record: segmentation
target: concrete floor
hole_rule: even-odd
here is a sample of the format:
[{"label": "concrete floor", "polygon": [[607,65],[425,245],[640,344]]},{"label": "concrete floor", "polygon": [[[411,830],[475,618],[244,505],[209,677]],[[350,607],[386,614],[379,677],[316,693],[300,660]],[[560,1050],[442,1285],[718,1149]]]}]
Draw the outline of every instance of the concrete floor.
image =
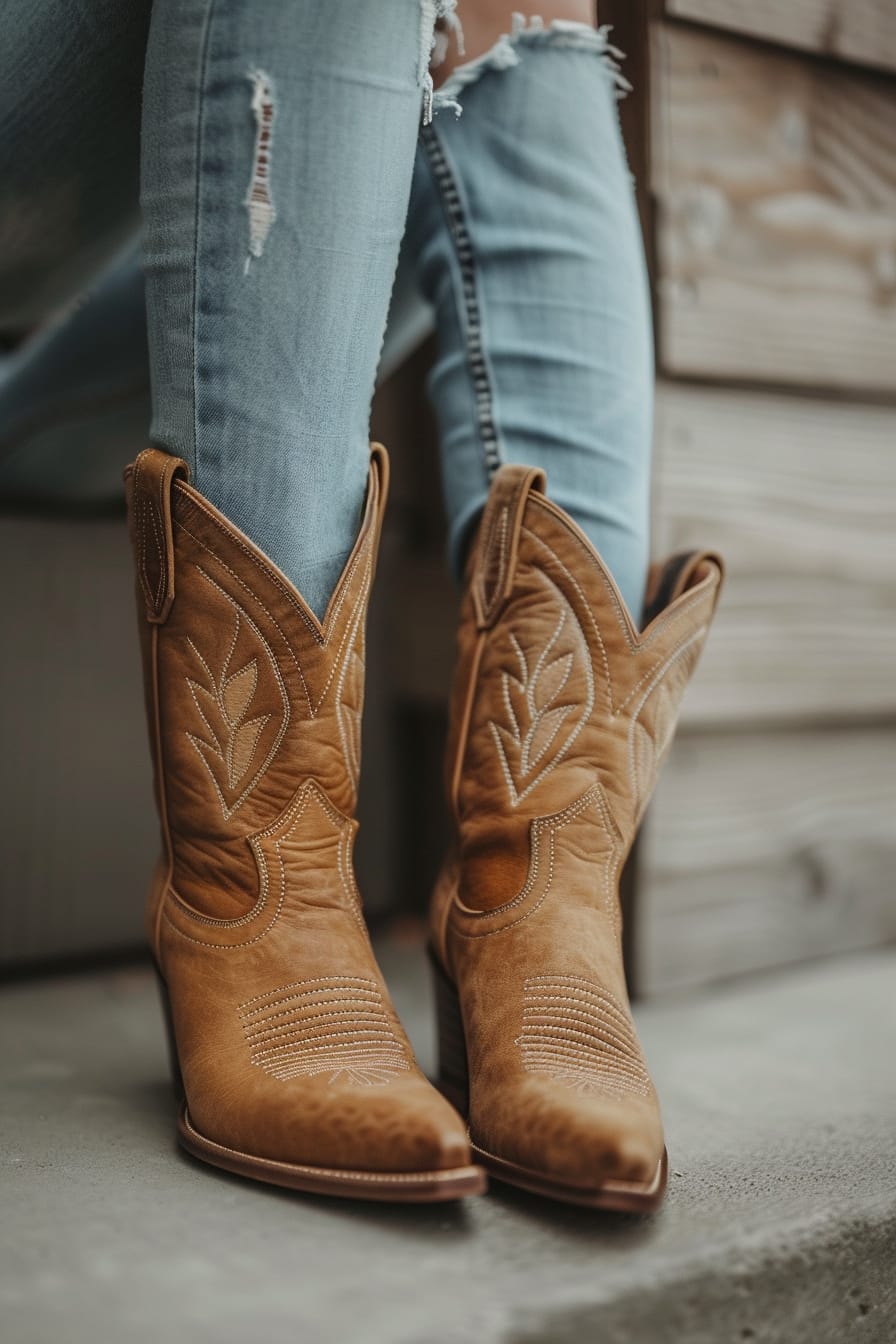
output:
[{"label": "concrete floor", "polygon": [[[0,1161],[0,1337],[5,1344],[105,1341],[297,1341],[302,1344],[440,1344],[473,1339],[479,1344],[577,1344],[676,1340],[677,1344],[879,1342],[896,1341],[896,951],[825,964],[695,998],[642,1008],[637,1019],[664,1100],[673,1173],[666,1207],[652,1219],[616,1218],[558,1206],[501,1188],[462,1205],[414,1209],[328,1202],[259,1187],[200,1166],[175,1151],[161,1028],[148,973],[132,970],[19,982],[0,991],[2,1154]],[[391,942],[381,948],[382,961],[425,1067],[432,1062],[428,996],[420,949]]]}]

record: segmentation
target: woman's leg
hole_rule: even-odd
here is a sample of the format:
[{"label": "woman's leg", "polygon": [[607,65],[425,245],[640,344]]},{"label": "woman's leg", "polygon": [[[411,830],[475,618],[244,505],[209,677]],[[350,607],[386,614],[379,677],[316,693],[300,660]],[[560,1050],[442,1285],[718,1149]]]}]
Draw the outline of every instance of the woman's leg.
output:
[{"label": "woman's leg", "polygon": [[[454,70],[436,93],[436,117],[421,133],[407,234],[425,293],[436,309],[439,349],[430,385],[440,424],[452,561],[457,571],[495,470],[505,461],[540,466],[547,472],[549,494],[582,526],[612,572],[636,620],[642,605],[647,562],[653,366],[649,299],[641,236],[617,118],[616,99],[622,82],[604,33],[561,18],[553,24],[519,23],[480,57]],[[459,6],[468,41],[493,35],[493,4]],[[572,0],[552,12],[577,13]],[[462,116],[451,114],[454,98],[462,104]]]},{"label": "woman's leg", "polygon": [[215,4],[215,0],[155,0],[147,55],[143,132],[142,197],[155,443],[188,460],[197,487],[281,567],[320,616],[356,537],[367,477],[369,408],[407,206],[436,4],[412,0],[366,5],[347,0]]}]

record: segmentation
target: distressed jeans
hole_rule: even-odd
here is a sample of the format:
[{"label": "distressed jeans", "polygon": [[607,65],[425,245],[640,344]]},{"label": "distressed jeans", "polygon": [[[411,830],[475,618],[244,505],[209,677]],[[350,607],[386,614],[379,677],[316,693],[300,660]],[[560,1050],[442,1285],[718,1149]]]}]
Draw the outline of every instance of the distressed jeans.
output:
[{"label": "distressed jeans", "polygon": [[[130,417],[147,432],[146,368],[151,369],[151,440],[188,460],[197,487],[263,549],[321,614],[354,540],[366,479],[369,410],[392,296],[387,352],[430,317],[438,342],[429,390],[438,417],[451,564],[457,574],[495,469],[507,460],[544,467],[550,495],[580,524],[610,567],[633,614],[640,610],[646,568],[653,369],[648,293],[641,239],[615,106],[623,81],[605,31],[570,23],[509,22],[509,32],[488,54],[457,69],[434,95],[428,68],[437,11],[454,41],[451,0],[328,0],[326,7],[310,0],[147,0],[127,6],[99,0],[80,13],[64,0],[11,0],[0,77],[0,327],[11,332],[42,324],[0,373],[0,492],[6,499],[91,498],[119,465]],[[139,163],[145,300],[134,247]],[[59,60],[44,59],[51,31]]]}]

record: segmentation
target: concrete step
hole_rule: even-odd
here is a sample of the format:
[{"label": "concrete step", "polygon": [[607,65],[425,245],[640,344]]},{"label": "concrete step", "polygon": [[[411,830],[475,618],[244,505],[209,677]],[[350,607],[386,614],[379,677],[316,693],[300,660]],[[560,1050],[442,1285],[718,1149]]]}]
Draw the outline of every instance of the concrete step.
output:
[{"label": "concrete step", "polygon": [[[896,1330],[896,951],[883,951],[640,1009],[638,1024],[664,1100],[673,1175],[664,1210],[648,1220],[591,1214],[494,1186],[489,1196],[454,1207],[402,1208],[331,1202],[292,1195],[210,1171],[176,1152],[160,1022],[149,973],[136,969],[14,983],[0,991],[2,1113],[0,1331],[4,1344],[86,1344],[95,1340],[239,1342],[288,1338],[304,1344],[543,1344],[654,1344],[826,1343],[893,1344]],[[383,964],[424,1066],[433,1063],[428,988],[419,945],[393,938],[379,947]]]}]

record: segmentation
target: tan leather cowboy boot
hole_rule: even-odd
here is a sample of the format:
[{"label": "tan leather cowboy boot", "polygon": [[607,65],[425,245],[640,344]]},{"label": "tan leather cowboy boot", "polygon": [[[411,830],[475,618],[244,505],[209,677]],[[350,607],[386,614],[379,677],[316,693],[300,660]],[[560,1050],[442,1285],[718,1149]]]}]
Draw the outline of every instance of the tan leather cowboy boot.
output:
[{"label": "tan leather cowboy boot", "polygon": [[474,1155],[504,1181],[566,1201],[629,1211],[653,1209],[665,1193],[666,1161],[659,1105],[632,1022],[622,964],[617,880],[672,735],[678,705],[705,639],[721,581],[719,558],[703,553],[675,557],[650,575],[652,618],[640,634],[598,554],[572,520],[545,497],[543,472],[507,465],[496,475],[472,552],[461,616],[447,765],[455,841],[432,898],[432,936],[440,1022],[441,1080],[444,1092],[468,1113]]},{"label": "tan leather cowboy boot", "polygon": [[322,623],[274,565],[188,482],[186,463],[155,449],[142,452],[126,475],[149,721],[164,852],[149,898],[149,937],[171,1011],[174,1058],[185,1094],[177,1125],[181,1144],[198,1158],[245,1176],[313,1192],[374,1199],[430,1201],[477,1193],[485,1186],[483,1169],[472,1165],[468,1140],[459,1117],[421,1074],[395,1013],[368,939],[352,869],[364,670],[364,625],[387,485],[386,451],[373,447],[367,498],[361,529]]}]

